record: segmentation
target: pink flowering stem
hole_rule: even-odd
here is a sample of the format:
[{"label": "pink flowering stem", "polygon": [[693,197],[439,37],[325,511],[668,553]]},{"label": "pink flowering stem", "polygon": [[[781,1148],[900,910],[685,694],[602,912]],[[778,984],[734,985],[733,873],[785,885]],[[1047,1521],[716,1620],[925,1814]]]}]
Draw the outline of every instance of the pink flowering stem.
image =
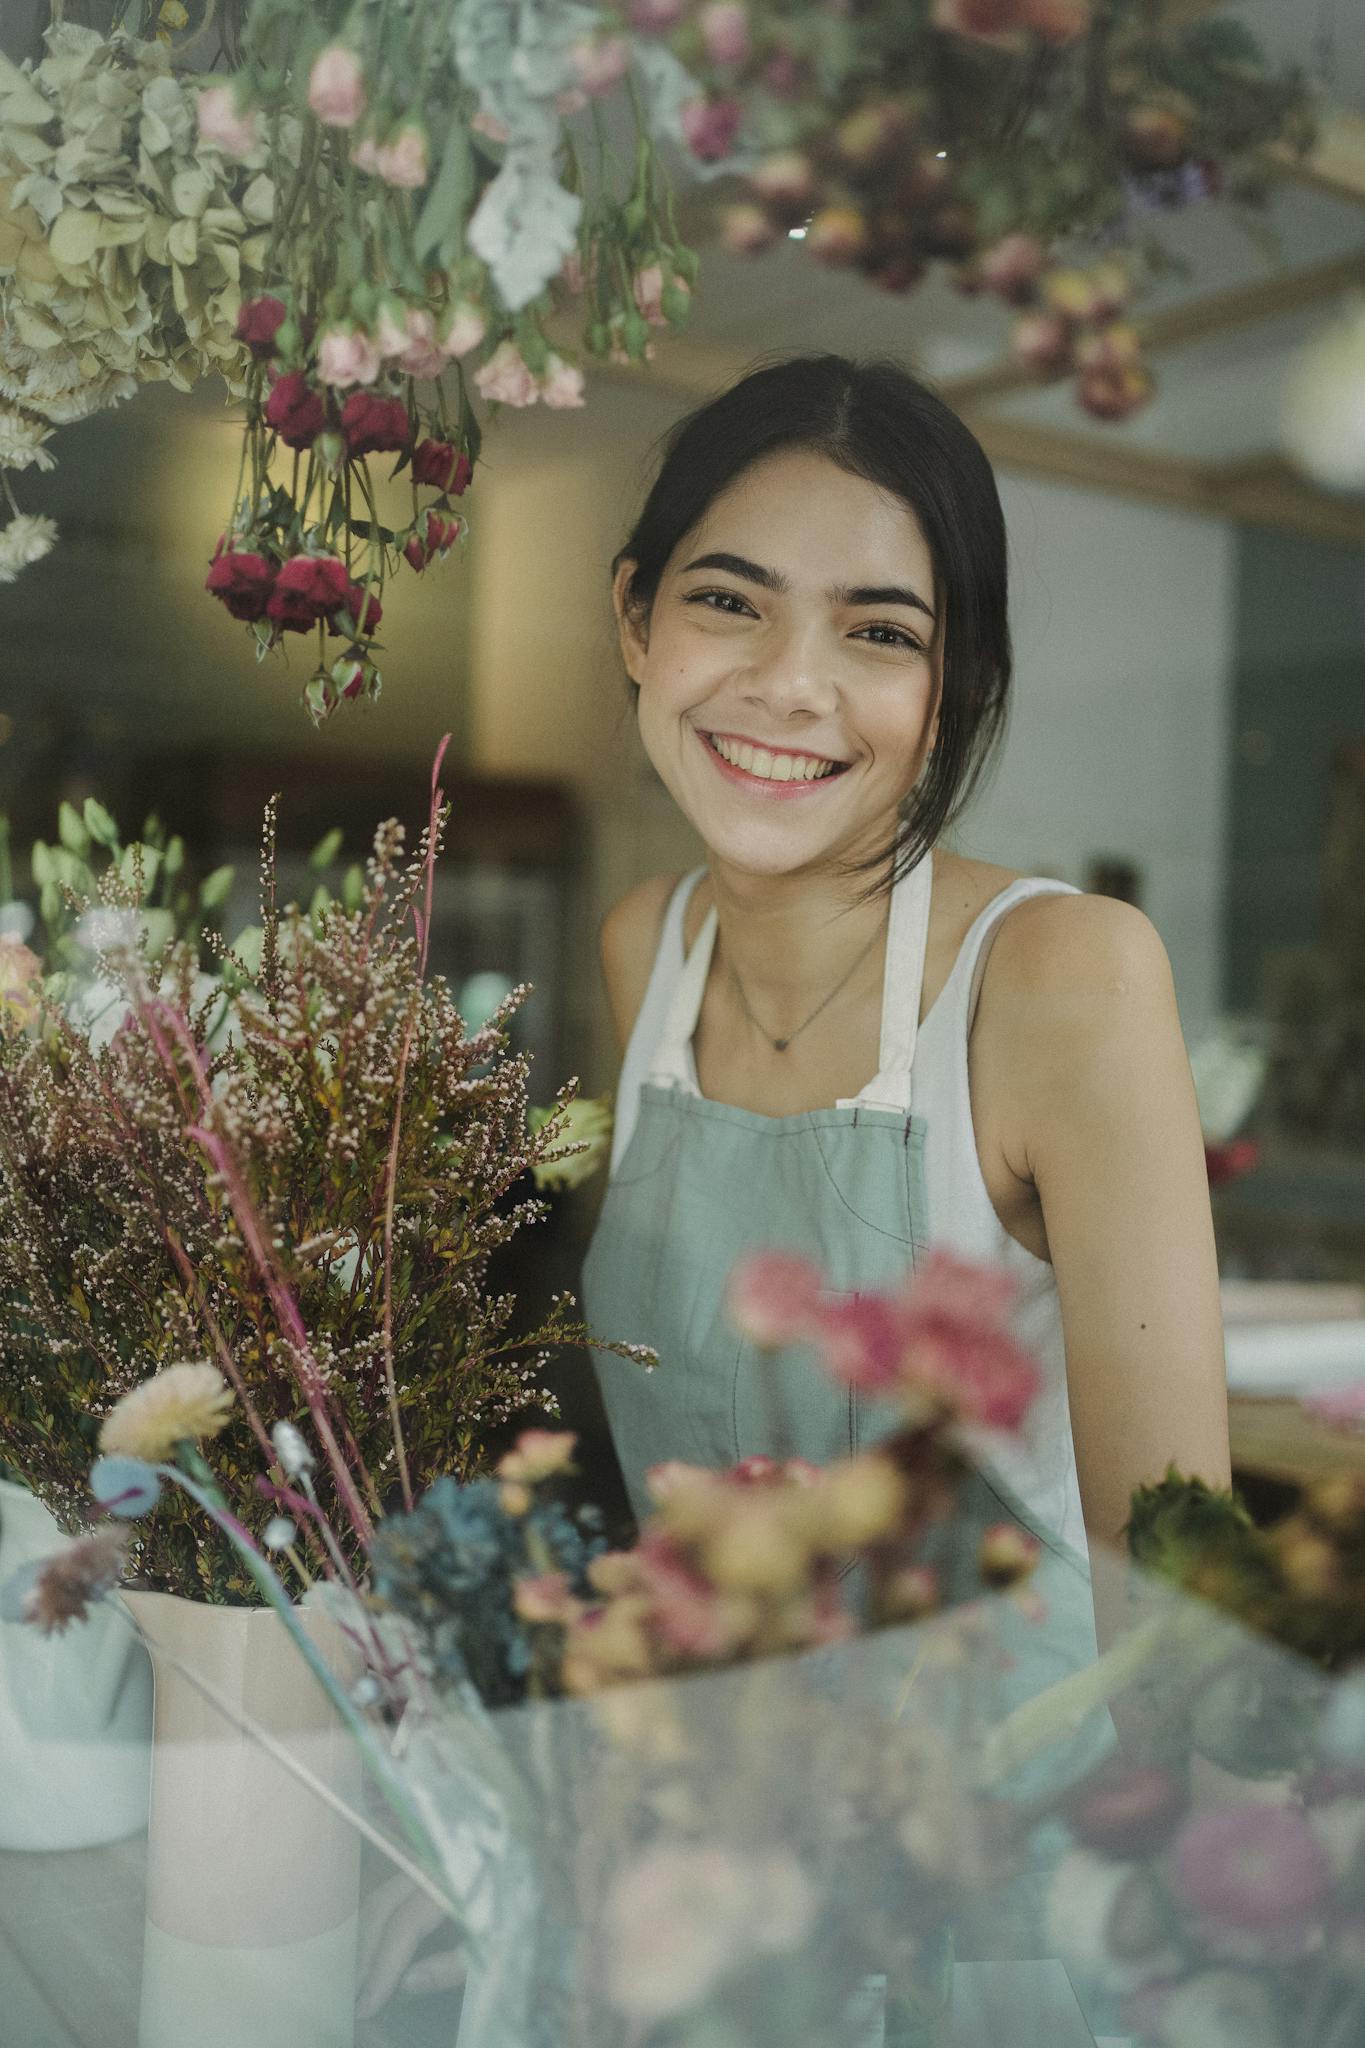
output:
[{"label": "pink flowering stem", "polygon": [[[361,1543],[368,1551],[374,1529],[336,1440],[325,1397],[325,1384],[297,1304],[279,1273],[253,1202],[230,1148],[220,1136],[203,1125],[190,1124],[186,1134],[203,1149],[223,1179],[235,1217],[250,1254],[264,1282],[281,1329],[303,1362],[296,1375],[343,1501]],[[150,1028],[162,1020],[181,1044],[200,1094],[201,1114],[213,1111],[213,1098],[197,1046],[179,1014],[166,1002],[153,998],[144,1012]],[[163,1041],[157,1041],[164,1060]]]}]

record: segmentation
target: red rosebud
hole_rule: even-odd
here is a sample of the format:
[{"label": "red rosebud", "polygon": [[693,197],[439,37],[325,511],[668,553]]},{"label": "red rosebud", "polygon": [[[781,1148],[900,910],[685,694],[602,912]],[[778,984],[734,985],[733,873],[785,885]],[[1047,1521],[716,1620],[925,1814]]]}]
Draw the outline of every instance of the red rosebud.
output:
[{"label": "red rosebud", "polygon": [[204,587],[221,600],[234,618],[249,622],[265,617],[276,574],[275,565],[261,555],[253,552],[219,552],[213,561]]},{"label": "red rosebud", "polygon": [[287,309],[282,300],[273,295],[264,295],[242,305],[235,329],[236,338],[246,344],[255,359],[268,361],[275,353],[275,342],[278,331],[287,317]]},{"label": "red rosebud", "polygon": [[328,616],[346,605],[351,586],[344,564],[334,557],[298,556],[284,563],[278,571],[273,592],[266,607],[266,615],[284,631],[305,631],[320,618]]},{"label": "red rosebud", "polygon": [[354,457],[383,452],[398,452],[408,447],[411,437],[411,428],[406,405],[397,397],[381,397],[368,390],[358,389],[347,398],[341,410],[340,425],[350,455]]},{"label": "red rosebud", "polygon": [[[353,582],[345,592],[344,603],[351,616],[357,633],[370,634],[376,630],[382,616],[382,607],[378,597],[371,592],[366,601],[364,585]],[[364,615],[362,620],[362,600],[364,600]]]},{"label": "red rosebud", "polygon": [[461,495],[468,485],[472,475],[472,465],[467,455],[451,443],[428,437],[418,445],[412,458],[412,473],[415,483],[434,487],[448,495]]},{"label": "red rosebud", "polygon": [[404,556],[414,570],[420,573],[426,566],[428,557],[422,541],[418,535],[413,534],[406,543],[403,550]]},{"label": "red rosebud", "polygon": [[446,520],[433,510],[428,513],[426,543],[428,559],[436,555],[445,555],[458,539],[463,529],[463,523],[460,519]]},{"label": "red rosebud", "polygon": [[321,396],[310,387],[304,374],[296,371],[283,374],[276,379],[264,409],[265,421],[288,447],[299,449],[309,448],[325,424],[325,408]]},{"label": "red rosebud", "polygon": [[1253,1170],[1260,1161],[1260,1145],[1255,1139],[1242,1138],[1219,1144],[1205,1144],[1205,1158],[1210,1186],[1223,1185]]}]

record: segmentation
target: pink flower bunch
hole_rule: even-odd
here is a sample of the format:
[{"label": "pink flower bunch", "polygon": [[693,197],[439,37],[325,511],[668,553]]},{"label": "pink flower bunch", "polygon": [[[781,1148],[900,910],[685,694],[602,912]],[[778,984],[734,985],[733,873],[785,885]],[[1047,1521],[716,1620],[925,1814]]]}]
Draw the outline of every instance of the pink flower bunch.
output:
[{"label": "pink flower bunch", "polygon": [[488,359],[474,374],[475,387],[486,400],[524,408],[539,401],[554,409],[577,408],[585,403],[583,372],[556,354],[550,353],[543,372],[538,378],[527,364],[515,342],[509,339],[502,342]]},{"label": "pink flower bunch", "polygon": [[419,122],[407,122],[381,143],[370,137],[363,137],[352,146],[350,153],[352,162],[361,170],[376,177],[392,188],[402,190],[417,190],[426,185],[430,176],[430,147],[426,129]]},{"label": "pink flower bunch", "polygon": [[1016,1293],[1014,1278],[1000,1269],[974,1264],[938,1248],[896,1289],[825,1300],[819,1269],[803,1258],[781,1253],[759,1253],[742,1260],[731,1275],[728,1298],[732,1320],[751,1341],[769,1349],[802,1342],[813,1344],[836,1380],[874,1396],[899,1399],[912,1423],[944,1419],[996,1430],[1018,1430],[1041,1385],[1037,1363],[1009,1332],[1008,1315]]}]

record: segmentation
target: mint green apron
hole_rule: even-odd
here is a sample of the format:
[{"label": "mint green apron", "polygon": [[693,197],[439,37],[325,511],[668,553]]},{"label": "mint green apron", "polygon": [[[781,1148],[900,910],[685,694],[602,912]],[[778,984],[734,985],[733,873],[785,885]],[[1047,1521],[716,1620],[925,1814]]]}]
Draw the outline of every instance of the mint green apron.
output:
[{"label": "mint green apron", "polygon": [[[933,857],[929,854],[892,891],[887,942],[878,1073],[857,1097],[795,1116],[769,1117],[707,1099],[699,1091],[691,1046],[715,943],[717,916],[711,909],[685,962],[640,1102],[638,1121],[607,1189],[582,1278],[585,1311],[592,1328],[657,1349],[661,1363],[652,1374],[612,1354],[593,1353],[609,1424],[636,1515],[647,1513],[646,1470],[671,1458],[721,1468],[751,1455],[800,1456],[821,1464],[866,1447],[895,1427],[896,1409],[833,1383],[809,1347],[793,1347],[767,1359],[735,1331],[724,1306],[727,1276],[740,1255],[760,1248],[799,1253],[819,1263],[832,1295],[886,1289],[912,1270],[932,1238],[924,1169],[925,1125],[912,1109],[912,1080],[929,920]],[[984,1470],[963,1503],[946,1556],[953,1596],[975,1591],[974,1526],[1013,1518],[1045,1546],[1035,1583],[1047,1616],[1042,1622],[1004,1617],[1012,1665],[1003,1677],[998,1708],[1011,1706],[1096,1657],[1088,1564],[995,1475]],[[1021,1796],[1086,1766],[1110,1735],[1105,1715],[1093,1741],[1076,1741],[1010,1786]]]}]

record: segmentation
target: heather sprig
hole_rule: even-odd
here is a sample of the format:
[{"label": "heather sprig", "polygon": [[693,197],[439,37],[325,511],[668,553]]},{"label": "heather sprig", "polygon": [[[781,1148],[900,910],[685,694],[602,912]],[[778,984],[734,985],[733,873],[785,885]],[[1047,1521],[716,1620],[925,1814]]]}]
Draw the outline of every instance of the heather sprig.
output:
[{"label": "heather sprig", "polygon": [[[115,924],[95,965],[120,988],[124,1015],[106,1043],[93,1046],[65,1003],[47,995],[37,1028],[0,1042],[0,1454],[73,1530],[88,1514],[85,1479],[101,1417],[132,1387],[174,1360],[209,1359],[235,1389],[239,1411],[215,1445],[215,1472],[228,1499],[259,1502],[258,1476],[279,1476],[268,1428],[295,1420],[331,1455],[317,1473],[322,1509],[358,1554],[382,1508],[409,1503],[442,1474],[477,1475],[492,1431],[530,1402],[554,1410],[537,1380],[553,1348],[587,1341],[570,1296],[556,1296],[537,1328],[516,1331],[514,1298],[490,1284],[493,1255],[546,1206],[518,1186],[554,1146],[560,1119],[529,1131],[526,1058],[508,1051],[508,1026],[524,991],[515,992],[480,1032],[468,1034],[444,979],[424,976],[431,884],[444,814],[434,782],[431,813],[411,859],[398,823],[380,826],[356,902],[280,910],[274,894],[273,818],[267,817],[259,964],[229,951],[211,995],[199,999],[195,954],[177,940],[155,952],[143,923]],[[136,1567],[151,1584],[218,1600],[252,1595],[239,1564],[186,1501],[173,1500],[141,1530]]]}]

